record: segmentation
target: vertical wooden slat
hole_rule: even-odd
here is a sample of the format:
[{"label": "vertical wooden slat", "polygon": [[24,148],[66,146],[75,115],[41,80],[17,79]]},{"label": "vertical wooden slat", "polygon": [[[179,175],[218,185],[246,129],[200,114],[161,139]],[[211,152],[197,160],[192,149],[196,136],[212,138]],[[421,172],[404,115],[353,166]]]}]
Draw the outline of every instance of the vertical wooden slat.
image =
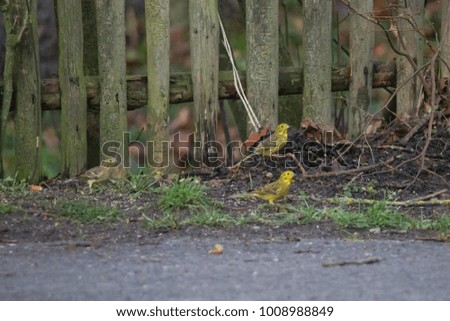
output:
[{"label": "vertical wooden slat", "polygon": [[[247,114],[244,106],[240,100],[229,100],[224,103],[224,106],[228,106],[232,113],[232,117],[239,131],[240,136],[243,138],[247,137]],[[228,9],[229,3],[224,1],[219,1],[218,3],[220,16],[222,17],[225,30],[230,30],[231,26],[238,27],[236,26],[245,28],[245,6],[241,6],[241,3],[236,10],[234,19],[230,21],[223,18],[227,16],[226,13]],[[232,70],[232,66],[225,48],[223,45],[219,45],[219,67],[220,71],[228,70],[230,71]],[[219,93],[220,96],[220,90]]]},{"label": "vertical wooden slat", "polygon": [[247,93],[248,99],[256,114],[261,124],[265,126],[271,125],[273,129],[278,122],[278,83],[279,63],[278,59],[279,55],[278,38],[278,1],[268,0],[246,0],[246,12],[247,64]]},{"label": "vertical wooden slat", "polygon": [[[363,132],[366,124],[367,113],[371,102],[373,68],[372,68],[374,37],[374,28],[373,23],[351,12],[350,21],[350,72],[349,115],[349,127],[348,132],[350,138],[354,139]],[[370,14],[373,10],[373,0],[354,0],[351,5],[356,11],[365,15]]]},{"label": "vertical wooden slat", "polygon": [[450,78],[450,71],[448,68],[450,65],[450,29],[445,32],[444,27],[446,26],[445,21],[447,16],[448,8],[450,4],[450,0],[442,0],[442,4],[441,13],[442,11],[441,20],[441,39],[442,44],[441,53],[442,60],[445,61],[447,65],[447,67],[441,60],[440,65],[441,77],[446,78]]},{"label": "vertical wooden slat", "polygon": [[170,42],[169,9],[169,1],[165,0],[149,0],[145,4],[146,22],[147,54],[148,93],[147,116],[147,123],[149,143],[148,160],[151,167],[162,167],[168,165],[168,144],[169,140],[168,123],[169,88],[170,66],[169,54]]},{"label": "vertical wooden slat", "polygon": [[[441,9],[442,13],[441,18],[441,31],[440,33],[441,37],[440,39],[442,44],[441,53],[440,53],[442,60],[439,61],[440,67],[440,77],[445,78],[450,78],[450,72],[449,68],[450,64],[450,21],[448,21],[449,16],[450,4],[450,0],[443,0]],[[450,127],[450,117],[447,120],[447,126]],[[450,89],[447,85],[447,94],[450,95]],[[447,108],[450,108],[450,99],[447,102]]]},{"label": "vertical wooden slat", "polygon": [[304,68],[303,117],[310,118],[317,123],[322,124],[333,124],[333,116],[331,110],[331,79],[330,75],[331,71],[332,55],[331,48],[332,0],[304,0],[304,59],[303,64]]},{"label": "vertical wooden slat", "polygon": [[[96,0],[82,0],[83,36],[83,44],[84,72],[85,76],[98,76],[99,72],[98,65],[98,51],[97,32],[96,9]],[[87,117],[87,167],[91,168],[100,164],[100,131],[99,127],[100,119],[99,114],[88,110]]]},{"label": "vertical wooden slat", "polygon": [[40,155],[41,109],[40,77],[39,66],[39,48],[37,26],[37,1],[28,0],[26,1],[17,1],[11,2],[11,5],[15,5],[17,9],[16,16],[19,20],[28,19],[28,24],[19,43],[17,45],[15,55],[15,67],[13,80],[15,89],[16,107],[15,120],[16,144],[15,152],[17,168],[17,177],[20,179],[27,179],[34,183],[39,180],[40,172]]},{"label": "vertical wooden slat", "polygon": [[[416,29],[420,29],[423,24],[424,0],[407,0],[403,1],[395,0],[391,0],[393,5],[398,5],[397,16],[400,17],[397,21],[397,26],[398,32],[397,43],[400,50],[407,53],[413,57],[415,63],[419,68],[423,63],[423,59],[424,41],[422,35]],[[397,87],[404,85],[399,90],[397,94],[397,115],[401,117],[416,109],[419,98],[421,85],[418,76],[412,77],[414,73],[414,69],[406,57],[402,56],[398,56],[396,60],[397,80]]]},{"label": "vertical wooden slat", "polygon": [[217,154],[213,144],[215,138],[217,123],[218,95],[219,65],[219,39],[218,6],[217,0],[190,0],[189,5],[190,35],[190,40],[192,64],[192,75],[196,125],[195,128],[195,140],[196,144],[200,143],[200,148],[196,148],[194,152],[195,162],[201,161],[208,166],[214,165],[214,161]]},{"label": "vertical wooden slat", "polygon": [[[301,122],[302,116],[302,110],[301,95],[295,94],[297,95],[281,96],[278,97],[279,102],[278,121],[281,123],[287,123],[294,126],[298,126]],[[295,67],[294,63],[289,51],[287,40],[289,36],[284,32],[279,27],[279,67]]]},{"label": "vertical wooden slat", "polygon": [[9,5],[0,6],[2,12],[6,35],[6,40],[5,57],[3,75],[3,87],[1,91],[2,104],[0,113],[1,117],[0,132],[0,179],[4,177],[3,158],[3,149],[5,141],[6,131],[6,127],[10,110],[11,108],[13,93],[13,81],[15,65],[15,53],[17,44],[21,39],[19,38],[20,30],[25,27],[28,22],[27,19],[20,24],[14,23],[14,18],[16,14],[14,3],[10,3]]},{"label": "vertical wooden slat", "polygon": [[[123,1],[109,0],[96,0],[97,18],[98,46],[99,81],[100,83],[100,143],[102,152],[100,156],[103,160],[107,156],[123,157],[119,161],[124,161],[127,154],[128,141],[124,135],[127,123],[126,114],[127,107],[126,84],[125,34],[125,6]],[[113,148],[113,154],[109,149]]]},{"label": "vertical wooden slat", "polygon": [[86,153],[87,149],[86,132],[86,85],[83,68],[83,32],[81,3],[77,1],[58,0],[56,4],[58,19],[59,65],[59,81],[61,97],[61,144],[62,158],[61,173],[63,177],[68,177],[73,176],[81,172],[86,165]]}]

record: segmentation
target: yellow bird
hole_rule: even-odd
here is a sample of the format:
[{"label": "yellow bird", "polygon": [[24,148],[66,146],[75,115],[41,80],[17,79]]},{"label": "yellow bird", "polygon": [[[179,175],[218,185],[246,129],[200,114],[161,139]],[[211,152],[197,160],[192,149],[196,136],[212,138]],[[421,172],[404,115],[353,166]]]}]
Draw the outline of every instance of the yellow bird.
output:
[{"label": "yellow bird", "polygon": [[281,123],[276,127],[275,132],[265,139],[258,144],[253,152],[249,155],[243,158],[241,162],[242,162],[256,155],[270,156],[271,155],[277,153],[284,148],[287,142],[288,138],[288,130],[289,126],[285,123]]},{"label": "yellow bird", "polygon": [[122,166],[117,164],[115,157],[109,157],[102,161],[101,166],[97,166],[88,170],[84,173],[80,175],[80,179],[87,181],[89,188],[91,194],[92,192],[92,184],[97,183],[104,182],[111,179],[116,179],[120,178],[125,177],[125,170]]},{"label": "yellow bird", "polygon": [[266,200],[272,205],[275,201],[283,198],[287,195],[289,191],[290,185],[294,176],[294,172],[289,170],[282,173],[278,179],[274,182],[268,184],[248,194]]}]

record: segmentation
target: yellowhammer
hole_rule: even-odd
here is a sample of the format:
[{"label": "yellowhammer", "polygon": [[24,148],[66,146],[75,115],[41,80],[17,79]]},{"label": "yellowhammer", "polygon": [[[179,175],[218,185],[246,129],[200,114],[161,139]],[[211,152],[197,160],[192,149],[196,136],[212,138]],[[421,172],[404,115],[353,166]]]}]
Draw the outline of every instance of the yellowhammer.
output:
[{"label": "yellowhammer", "polygon": [[291,182],[294,176],[294,172],[289,170],[282,173],[278,179],[274,182],[268,184],[250,193],[249,194],[260,198],[269,201],[270,204],[273,204],[277,200],[284,198],[288,193]]},{"label": "yellowhammer", "polygon": [[100,166],[95,167],[88,170],[84,173],[80,175],[80,179],[87,181],[89,188],[91,194],[93,184],[125,177],[126,172],[122,165],[117,165],[116,159],[113,157],[109,157],[102,161]]},{"label": "yellowhammer", "polygon": [[271,155],[277,153],[282,149],[283,149],[287,142],[288,138],[288,130],[289,126],[285,123],[281,123],[276,127],[275,132],[265,139],[258,144],[253,152],[247,156],[243,158],[241,162],[242,162],[256,155],[270,156]]}]

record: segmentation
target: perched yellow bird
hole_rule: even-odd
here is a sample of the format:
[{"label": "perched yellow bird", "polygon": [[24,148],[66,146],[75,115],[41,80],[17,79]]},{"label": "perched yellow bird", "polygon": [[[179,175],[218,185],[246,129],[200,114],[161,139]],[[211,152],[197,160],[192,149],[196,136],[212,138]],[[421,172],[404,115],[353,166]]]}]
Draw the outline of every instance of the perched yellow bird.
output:
[{"label": "perched yellow bird", "polygon": [[284,198],[288,194],[291,182],[294,176],[294,172],[289,170],[282,173],[278,179],[274,182],[268,184],[250,193],[249,194],[260,198],[269,201],[270,204],[273,204],[277,200]]},{"label": "perched yellow bird", "polygon": [[282,149],[283,149],[287,142],[288,138],[288,130],[289,126],[285,123],[281,123],[276,127],[275,132],[265,139],[258,144],[253,152],[247,156],[243,158],[241,162],[242,162],[256,155],[270,156],[271,155],[277,153]]},{"label": "perched yellow bird", "polygon": [[115,157],[109,157],[102,161],[100,166],[95,167],[88,170],[84,173],[80,175],[80,179],[87,181],[89,186],[90,194],[92,191],[92,185],[95,183],[105,182],[106,181],[125,177],[126,170],[122,166],[117,164]]}]

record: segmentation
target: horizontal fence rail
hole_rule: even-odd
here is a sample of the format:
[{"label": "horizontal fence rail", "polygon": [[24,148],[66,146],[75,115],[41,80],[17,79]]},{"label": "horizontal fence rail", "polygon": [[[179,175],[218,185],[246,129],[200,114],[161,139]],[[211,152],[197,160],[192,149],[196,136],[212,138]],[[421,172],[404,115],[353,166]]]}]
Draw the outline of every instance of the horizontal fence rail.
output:
[{"label": "horizontal fence rail", "polygon": [[[192,102],[193,96],[191,75],[188,71],[170,74],[170,88],[169,103],[174,104]],[[147,76],[127,76],[127,100],[128,110],[132,110],[141,108],[147,105]],[[303,94],[302,70],[294,67],[280,68],[279,79],[279,96]],[[373,83],[372,88],[396,87],[396,69],[395,62],[390,62],[374,62],[373,67]],[[43,79],[41,84],[42,104],[42,110],[58,110],[61,108],[60,101],[59,82],[57,78],[51,78],[47,79]],[[232,71],[221,71],[219,74],[219,99],[239,99],[234,86]],[[331,74],[332,80],[332,91],[345,91],[349,89],[350,77],[350,67],[344,67],[332,68]],[[99,108],[99,86],[97,77],[86,77],[86,81],[88,106],[94,110]],[[244,70],[239,74],[244,86],[246,82],[246,74]]]}]

